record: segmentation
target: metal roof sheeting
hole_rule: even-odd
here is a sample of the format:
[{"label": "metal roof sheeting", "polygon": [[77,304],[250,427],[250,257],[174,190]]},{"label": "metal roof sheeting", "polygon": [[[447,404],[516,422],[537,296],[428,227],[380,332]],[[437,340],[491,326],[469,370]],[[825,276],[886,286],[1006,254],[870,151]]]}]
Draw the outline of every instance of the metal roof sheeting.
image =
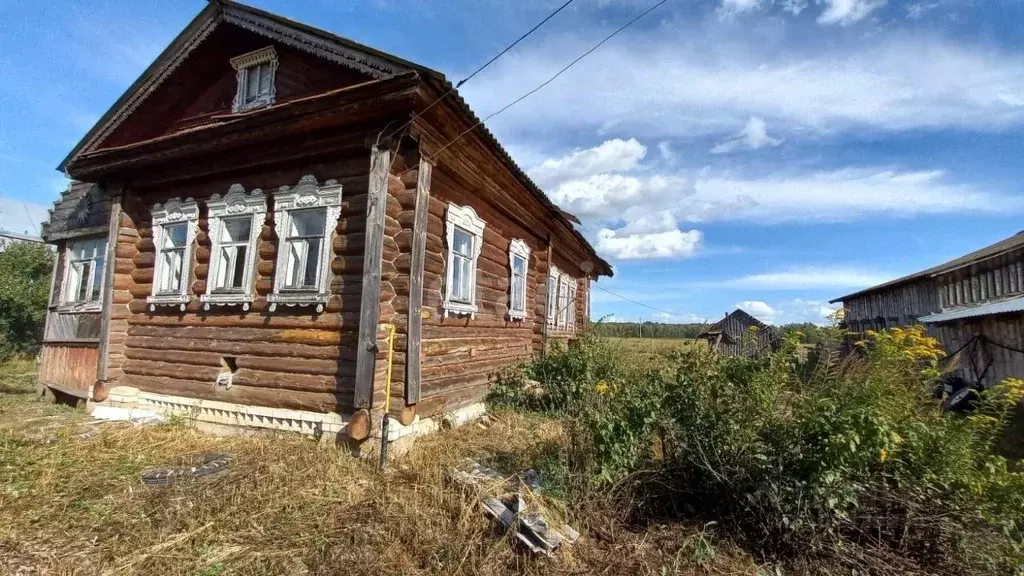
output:
[{"label": "metal roof sheeting", "polygon": [[1010,313],[1017,313],[1024,312],[1024,296],[1020,296],[1009,299],[973,307],[957,309],[922,317],[917,320],[923,323],[938,323],[947,322],[969,318],[987,316]]}]

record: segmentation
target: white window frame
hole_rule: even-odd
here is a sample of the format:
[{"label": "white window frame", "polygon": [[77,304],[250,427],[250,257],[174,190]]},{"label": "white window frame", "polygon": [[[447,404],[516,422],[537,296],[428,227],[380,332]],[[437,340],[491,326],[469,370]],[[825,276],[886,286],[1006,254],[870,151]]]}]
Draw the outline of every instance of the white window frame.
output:
[{"label": "white window frame", "polygon": [[575,331],[576,327],[576,315],[578,283],[577,279],[571,277],[568,286],[567,319],[566,325],[568,330]]},{"label": "white window frame", "polygon": [[[85,278],[87,294],[91,295],[95,287],[97,262],[103,262],[102,279],[106,276],[108,238],[102,237],[89,237],[66,241],[64,252],[64,268],[62,282],[61,305],[57,308],[62,311],[88,312],[101,310],[104,294],[104,287],[102,281],[96,298],[83,301],[74,300],[78,290],[70,290],[71,272],[73,266],[91,261],[89,277]],[[91,258],[74,260],[72,256],[76,245],[88,244],[97,245]]]},{"label": "white window frame", "polygon": [[561,274],[559,278],[558,287],[558,303],[557,320],[556,327],[561,330],[567,329],[567,316],[569,292],[569,276],[565,274]]},{"label": "white window frame", "polygon": [[[266,219],[267,209],[266,196],[262,190],[257,188],[247,194],[243,186],[237,183],[231,186],[225,196],[215,194],[207,201],[209,229],[209,236],[211,240],[211,255],[206,292],[200,298],[205,310],[210,310],[211,306],[241,306],[243,311],[248,311],[254,297],[254,276],[256,265],[259,237]],[[243,285],[240,290],[218,291],[215,286],[220,270],[222,255],[221,237],[225,221],[246,217],[250,218],[250,232],[243,271]]]},{"label": "white window frame", "polygon": [[[486,224],[479,216],[471,206],[459,206],[453,203],[449,202],[446,214],[446,235],[447,245],[445,293],[442,307],[446,315],[468,315],[473,319],[478,309],[476,304],[477,282],[477,266],[483,243],[483,234]],[[472,280],[470,287],[470,296],[468,302],[461,302],[453,299],[454,247],[454,236],[456,227],[469,234],[473,240],[470,262],[470,276]]]},{"label": "white window frame", "polygon": [[[279,304],[291,307],[315,305],[317,313],[322,313],[329,296],[329,276],[334,232],[341,212],[342,186],[335,180],[328,180],[322,187],[313,175],[302,176],[296,187],[282,186],[275,195],[275,229],[278,240],[274,288],[268,298],[271,312],[275,312]],[[318,257],[318,270],[315,287],[311,289],[299,290],[286,288],[289,252],[286,243],[293,212],[323,208],[325,216],[324,238],[320,246]]]},{"label": "white window frame", "polygon": [[552,266],[548,275],[548,282],[546,286],[546,313],[547,325],[551,328],[556,327],[556,316],[558,308],[558,289],[561,272],[556,266]]},{"label": "white window frame", "polygon": [[[273,45],[265,48],[237,56],[230,60],[232,67],[236,70],[237,88],[232,108],[233,112],[237,113],[271,105],[276,101],[276,73],[278,66],[278,58]],[[259,82],[257,82],[257,96],[250,101],[246,102],[248,77],[252,72],[265,64],[269,65],[270,83],[269,93],[259,93]]]},{"label": "white window frame", "polygon": [[[508,315],[511,320],[525,320],[528,296],[527,291],[529,271],[529,266],[531,250],[527,244],[522,239],[514,239],[510,242],[509,253],[509,277],[510,281],[509,290],[509,308]],[[522,308],[516,308],[514,299],[516,278],[515,273],[515,261],[520,258],[523,262],[523,271],[521,291],[523,297]]]},{"label": "white window frame", "polygon": [[[197,230],[199,211],[198,203],[191,197],[183,201],[179,198],[174,198],[163,204],[156,204],[152,210],[152,226],[154,250],[156,254],[151,294],[147,299],[150,311],[155,311],[158,306],[176,306],[184,312],[191,299],[189,292],[191,281],[191,270],[192,252]],[[158,288],[164,260],[160,257],[165,226],[186,224],[186,238],[182,258],[181,282],[177,293],[159,293]]]}]

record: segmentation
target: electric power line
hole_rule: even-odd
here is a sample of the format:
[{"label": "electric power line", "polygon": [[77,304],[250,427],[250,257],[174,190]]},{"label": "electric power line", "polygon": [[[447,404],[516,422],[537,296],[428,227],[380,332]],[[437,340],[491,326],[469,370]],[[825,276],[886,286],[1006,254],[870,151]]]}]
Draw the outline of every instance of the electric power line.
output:
[{"label": "electric power line", "polygon": [[620,27],[561,69],[547,80],[495,112],[478,121],[439,149],[431,156],[430,161],[434,161],[442,152],[470,132],[474,130],[488,120],[500,114],[548,85],[577,63],[592,53],[615,36],[633,24],[670,0],[661,0]]},{"label": "electric power line", "polygon": [[391,137],[403,128],[409,125],[473,78],[537,30],[565,8],[575,0],[568,0],[560,6],[516,40],[456,84],[421,111],[415,114],[404,124],[390,133],[387,138]]},{"label": "electric power line", "polygon": [[591,286],[618,298],[651,310],[674,316],[678,314],[666,310],[660,309],[627,297],[621,295],[602,287],[596,283],[592,283]]}]

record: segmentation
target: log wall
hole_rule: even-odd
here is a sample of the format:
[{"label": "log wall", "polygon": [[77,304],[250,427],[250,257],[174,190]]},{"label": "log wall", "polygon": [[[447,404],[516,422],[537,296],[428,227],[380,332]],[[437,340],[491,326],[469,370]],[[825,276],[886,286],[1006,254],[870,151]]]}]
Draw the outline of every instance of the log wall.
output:
[{"label": "log wall", "polygon": [[[112,325],[110,385],[125,384],[150,392],[257,405],[317,411],[349,411],[353,403],[357,329],[361,290],[369,153],[362,146],[344,155],[342,159],[297,168],[242,175],[169,188],[151,189],[135,187],[126,191],[117,249]],[[273,213],[273,192],[282,185],[294,186],[305,174],[314,174],[320,183],[336,178],[342,185],[342,211],[331,243],[332,255],[328,279],[332,294],[322,314],[309,307],[280,307],[269,313],[266,297],[272,290],[277,247]],[[215,193],[223,194],[237,181],[248,191],[261,187],[269,196],[268,214],[261,231],[255,270],[255,299],[248,312],[227,305],[203,311],[197,297],[206,291],[211,248],[205,200]],[[173,307],[159,307],[152,313],[145,302],[152,289],[155,248],[153,244],[150,211],[154,204],[175,197],[192,197],[200,201],[199,231],[193,251],[190,281],[192,300],[184,313]],[[231,390],[213,388],[224,356],[234,357],[237,368]]]},{"label": "log wall", "polygon": [[[422,299],[421,387],[417,413],[423,418],[482,400],[502,367],[528,359],[544,345],[548,245],[546,230],[529,229],[515,220],[500,203],[488,201],[486,195],[463,180],[459,168],[442,161],[432,171],[428,201]],[[404,403],[405,343],[403,339],[407,322],[411,238],[414,219],[417,170],[410,165],[411,170],[394,169],[388,208],[388,234],[394,238],[394,246],[386,238],[385,255],[393,249],[397,255],[394,280],[389,283],[394,295],[391,308],[383,305],[388,290],[382,285],[382,322],[386,321],[383,310],[392,314],[391,319],[399,329],[402,354],[397,354],[393,383],[393,404]],[[448,202],[472,207],[486,223],[481,252],[477,263],[476,316],[446,316],[442,307],[446,276],[447,252],[445,219]],[[510,290],[509,244],[515,238],[523,239],[531,249],[527,278],[527,316],[525,320],[511,320],[507,317]],[[558,267],[580,279],[577,290],[577,328],[585,324],[587,283],[583,272],[567,258],[560,258]]]}]

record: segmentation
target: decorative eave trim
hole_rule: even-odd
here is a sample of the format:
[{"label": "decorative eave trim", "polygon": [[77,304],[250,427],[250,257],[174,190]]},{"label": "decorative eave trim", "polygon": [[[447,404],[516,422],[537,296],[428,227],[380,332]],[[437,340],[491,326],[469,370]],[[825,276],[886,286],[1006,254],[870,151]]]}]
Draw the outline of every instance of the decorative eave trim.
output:
[{"label": "decorative eave trim", "polygon": [[290,46],[367,74],[377,79],[387,78],[409,70],[396,67],[384,59],[368,54],[319,38],[314,35],[295,28],[286,26],[269,18],[230,6],[225,6],[223,13],[224,21],[283,44]]},{"label": "decorative eave trim", "polygon": [[[215,194],[207,201],[211,247],[210,274],[207,283],[207,292],[199,296],[205,310],[209,311],[212,306],[241,306],[243,311],[248,311],[254,298],[254,275],[256,264],[259,237],[266,219],[267,207],[267,199],[262,189],[254,189],[248,195],[240,182],[232,185],[226,195]],[[213,292],[213,284],[209,279],[214,277],[219,266],[220,254],[218,244],[223,218],[251,215],[250,235],[243,275],[247,281],[240,292]]]},{"label": "decorative eave trim", "polygon": [[83,153],[91,151],[100,142],[106,138],[115,130],[158,88],[165,82],[168,78],[216,28],[220,20],[215,14],[201,24],[199,28],[177,53],[172,55],[162,68],[158,69],[149,80],[141,85],[94,135],[89,138],[87,142],[64,161],[61,166],[65,166],[72,160]]}]

